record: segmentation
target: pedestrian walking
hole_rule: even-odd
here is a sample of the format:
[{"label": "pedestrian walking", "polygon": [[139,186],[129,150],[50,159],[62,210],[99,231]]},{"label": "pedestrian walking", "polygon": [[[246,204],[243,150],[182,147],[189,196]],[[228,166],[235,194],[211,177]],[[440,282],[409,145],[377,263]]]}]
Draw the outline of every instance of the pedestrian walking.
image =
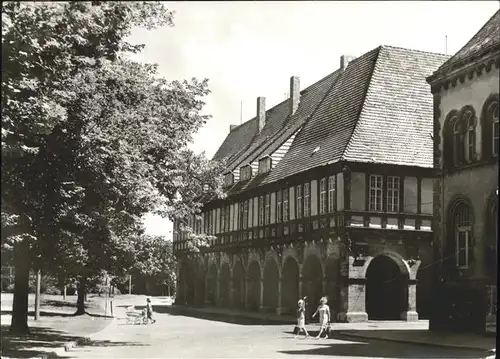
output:
[{"label": "pedestrian walking", "polygon": [[305,327],[305,298],[298,301],[298,307],[296,313],[297,321],[297,325],[296,330],[295,339],[297,339],[299,334],[300,334],[303,330],[305,334],[307,339],[309,337],[309,333],[307,331]]},{"label": "pedestrian walking", "polygon": [[327,298],[323,296],[320,300],[320,303],[316,310],[312,316],[313,318],[319,313],[320,330],[318,335],[317,335],[316,339],[319,339],[323,333],[324,331],[326,335],[325,338],[328,338],[328,329],[330,318],[330,309],[328,305],[327,304]]},{"label": "pedestrian walking", "polygon": [[146,321],[148,324],[150,320],[153,323],[155,323],[155,321],[153,318],[153,312],[150,298],[147,298],[146,311],[147,319],[146,317]]}]

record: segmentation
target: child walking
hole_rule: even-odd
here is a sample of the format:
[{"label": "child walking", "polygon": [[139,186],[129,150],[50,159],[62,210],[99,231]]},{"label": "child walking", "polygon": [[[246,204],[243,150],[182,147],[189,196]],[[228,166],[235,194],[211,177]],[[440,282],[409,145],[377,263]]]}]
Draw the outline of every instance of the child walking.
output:
[{"label": "child walking", "polygon": [[151,320],[152,323],[155,323],[155,320],[153,318],[152,314],[153,314],[151,302],[150,298],[147,298],[146,310],[147,318],[147,322],[149,322]]},{"label": "child walking", "polygon": [[305,301],[302,299],[298,301],[298,307],[296,312],[297,314],[297,333],[296,331],[295,339],[297,339],[299,334],[300,334],[303,330],[307,338],[309,337],[309,333],[307,331],[305,327]]}]

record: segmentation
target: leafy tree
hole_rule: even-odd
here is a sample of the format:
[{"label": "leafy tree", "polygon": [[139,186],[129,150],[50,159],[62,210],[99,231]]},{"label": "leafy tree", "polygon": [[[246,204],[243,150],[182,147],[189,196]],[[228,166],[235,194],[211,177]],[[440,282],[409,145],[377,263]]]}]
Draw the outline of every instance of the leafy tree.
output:
[{"label": "leafy tree", "polygon": [[167,240],[162,236],[143,235],[135,239],[133,247],[134,253],[134,264],[129,273],[134,277],[136,281],[142,281],[146,283],[165,288],[167,286],[174,287],[176,279],[176,261],[172,249],[172,242]]},{"label": "leafy tree", "polygon": [[11,331],[27,332],[27,298],[30,266],[34,266],[80,282],[77,314],[84,312],[83,299],[87,282],[97,277],[104,271],[118,275],[130,266],[131,238],[141,234],[141,216],[162,204],[161,214],[181,217],[191,206],[195,212],[200,207],[185,185],[186,181],[197,190],[203,186],[198,182],[210,183],[211,194],[218,195],[219,178],[211,175],[216,165],[185,150],[193,133],[209,119],[200,113],[204,104],[201,98],[208,94],[207,80],[168,81],[158,76],[156,66],[136,63],[128,58],[125,53],[139,52],[143,46],[130,44],[124,40],[134,26],[156,27],[172,24],[172,13],[156,2],[54,2],[33,3],[5,2],[2,8],[2,48],[3,52],[2,113],[2,246],[14,248],[16,280]]}]

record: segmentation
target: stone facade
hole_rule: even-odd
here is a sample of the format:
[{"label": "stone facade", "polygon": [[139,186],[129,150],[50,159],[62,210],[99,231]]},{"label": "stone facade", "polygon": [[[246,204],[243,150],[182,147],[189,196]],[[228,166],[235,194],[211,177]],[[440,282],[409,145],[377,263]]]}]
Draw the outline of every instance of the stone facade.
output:
[{"label": "stone facade", "polygon": [[[434,165],[439,174],[434,189],[434,211],[437,223],[434,231],[435,255],[440,264],[435,274],[433,307],[434,313],[431,318],[431,329],[471,331],[477,332],[496,331],[496,302],[498,227],[498,157],[499,52],[493,48],[490,52],[486,50],[471,57],[469,62],[446,63],[429,79],[434,97]],[[488,31],[488,23],[480,32]],[[466,124],[464,129],[459,127],[461,123]],[[468,44],[460,52],[466,52]],[[483,34],[477,38],[486,38]],[[481,49],[478,45],[472,49]]]}]

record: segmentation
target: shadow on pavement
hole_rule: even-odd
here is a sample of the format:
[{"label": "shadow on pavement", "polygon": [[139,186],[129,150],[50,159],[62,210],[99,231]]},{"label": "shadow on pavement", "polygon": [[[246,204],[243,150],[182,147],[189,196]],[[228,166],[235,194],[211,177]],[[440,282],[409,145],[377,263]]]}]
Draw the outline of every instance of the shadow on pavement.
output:
[{"label": "shadow on pavement", "polygon": [[[64,346],[67,342],[84,340],[84,337],[69,335],[63,332],[44,327],[34,327],[30,328],[30,334],[26,335],[14,335],[9,332],[10,325],[1,325],[1,356],[16,358],[29,358],[35,356],[41,356],[51,351]],[[95,347],[118,346],[141,346],[145,344],[130,342],[118,342],[98,341],[91,341],[86,343],[85,346]],[[51,356],[56,358],[59,356]]]},{"label": "shadow on pavement", "polygon": [[302,339],[304,341],[297,345],[304,345],[305,349],[277,351],[279,353],[293,355],[301,355],[313,358],[315,355],[347,357],[392,358],[399,358],[403,359],[418,358],[422,359],[429,358],[451,358],[456,359],[475,358],[477,359],[486,357],[489,353],[481,351],[462,350],[451,348],[444,348],[392,342],[391,343],[361,339],[356,341],[329,343],[329,339],[309,339],[306,341]]},{"label": "shadow on pavement", "polygon": [[[184,316],[193,318],[210,320],[234,324],[247,325],[279,325],[288,324],[293,328],[295,320],[292,318],[288,318],[284,317],[283,320],[271,320],[264,317],[251,317],[249,312],[249,316],[243,317],[241,313],[237,313],[233,314],[228,312],[223,313],[213,312],[194,310],[187,307],[186,308],[174,306],[157,306],[153,305],[153,311],[157,313],[164,313],[175,316]],[[144,309],[146,306],[137,306],[136,304],[135,309],[140,310]]]},{"label": "shadow on pavement", "polygon": [[[45,317],[73,317],[75,316],[74,312],[52,311],[45,311],[41,310],[40,312],[40,316]],[[100,314],[86,312],[86,315],[93,317],[100,318],[113,318],[109,315],[107,316]],[[12,315],[12,311],[10,310],[1,310],[1,315]],[[28,311],[28,316],[34,317],[34,311]]]}]

